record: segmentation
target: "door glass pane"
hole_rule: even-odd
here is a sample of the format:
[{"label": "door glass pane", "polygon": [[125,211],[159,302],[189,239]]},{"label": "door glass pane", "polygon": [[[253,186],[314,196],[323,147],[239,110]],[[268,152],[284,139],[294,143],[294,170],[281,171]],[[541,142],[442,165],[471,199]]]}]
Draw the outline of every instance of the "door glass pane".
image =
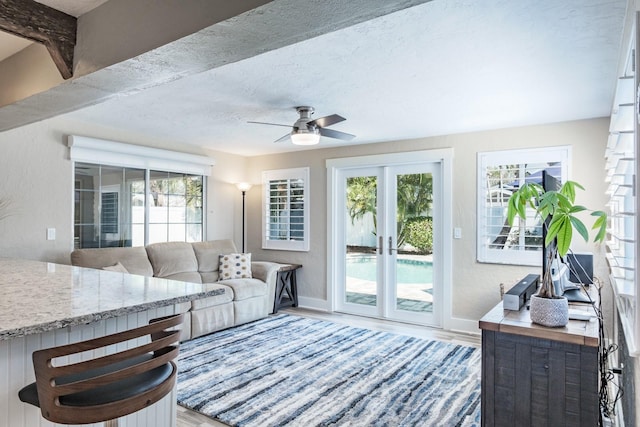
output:
[{"label": "door glass pane", "polygon": [[396,222],[397,252],[395,269],[396,275],[396,309],[409,312],[431,313],[433,309],[433,217],[432,213],[433,203],[433,177],[429,172],[419,174],[407,174],[397,175],[397,191]]},{"label": "door glass pane", "polygon": [[376,176],[346,178],[346,209],[345,216],[346,266],[345,291],[346,302],[371,306],[377,306],[378,300],[377,289],[378,260],[376,255],[377,237],[377,190],[378,182]]}]

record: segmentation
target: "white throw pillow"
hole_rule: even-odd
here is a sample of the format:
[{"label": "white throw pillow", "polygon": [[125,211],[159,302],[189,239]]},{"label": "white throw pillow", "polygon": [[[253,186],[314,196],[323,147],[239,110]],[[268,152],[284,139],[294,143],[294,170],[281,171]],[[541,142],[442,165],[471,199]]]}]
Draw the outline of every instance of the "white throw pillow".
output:
[{"label": "white throw pillow", "polygon": [[219,276],[220,280],[240,278],[252,278],[251,267],[251,253],[232,253],[219,256]]},{"label": "white throw pillow", "polygon": [[117,272],[124,273],[128,273],[128,270],[119,262],[112,266],[107,266],[102,268],[103,270]]}]

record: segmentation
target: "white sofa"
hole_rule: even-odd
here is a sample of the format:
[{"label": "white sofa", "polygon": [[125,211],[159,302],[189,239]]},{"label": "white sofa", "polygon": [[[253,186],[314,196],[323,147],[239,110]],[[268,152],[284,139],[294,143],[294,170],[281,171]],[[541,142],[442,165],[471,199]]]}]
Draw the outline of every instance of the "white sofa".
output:
[{"label": "white sofa", "polygon": [[216,283],[225,293],[215,296],[184,303],[179,307],[185,314],[182,336],[183,341],[219,330],[263,318],[273,311],[277,274],[280,264],[270,262],[252,261],[251,266],[251,278],[242,278],[219,280],[219,256],[238,252],[232,240],[216,240],[190,243],[184,242],[172,242],[151,244],[145,247],[119,247],[92,249],[79,249],[71,252],[71,263],[75,266],[102,269],[125,268],[127,273],[197,283]]}]

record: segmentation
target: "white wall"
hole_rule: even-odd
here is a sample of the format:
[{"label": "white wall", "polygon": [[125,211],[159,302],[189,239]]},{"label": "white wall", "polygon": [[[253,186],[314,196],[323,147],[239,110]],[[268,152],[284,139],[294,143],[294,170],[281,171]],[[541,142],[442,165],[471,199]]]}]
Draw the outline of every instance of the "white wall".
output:
[{"label": "white wall", "polygon": [[[68,135],[73,134],[180,151],[211,156],[216,163],[207,182],[207,239],[233,238],[241,234],[235,230],[235,218],[239,217],[240,202],[239,193],[231,182],[239,181],[244,172],[245,158],[188,146],[176,147],[169,143],[152,140],[144,136],[124,133],[111,129],[100,128],[93,125],[70,121],[63,118],[56,118],[0,133],[0,197],[10,200],[10,216],[0,221],[0,257],[16,257],[69,264],[69,255],[73,245],[73,225],[72,220],[73,198],[73,171],[66,142]],[[46,241],[46,228],[56,228],[56,241]]]},{"label": "white wall", "polygon": [[[530,268],[476,263],[476,239],[476,152],[515,148],[566,145],[573,146],[573,169],[571,177],[584,185],[590,194],[579,194],[579,202],[591,208],[601,209],[606,204],[603,155],[608,133],[608,118],[583,121],[437,137],[372,145],[342,147],[250,158],[182,146],[181,151],[212,156],[217,163],[208,182],[207,207],[207,239],[234,238],[239,248],[241,243],[241,196],[234,183],[247,180],[256,186],[247,193],[247,251],[254,252],[254,258],[299,263],[305,265],[299,272],[299,289],[301,297],[324,304],[326,299],[326,159],[333,158],[450,147],[454,147],[454,192],[453,225],[463,229],[463,239],[453,241],[455,264],[453,280],[453,316],[474,322],[499,301],[499,283],[508,287],[530,272]],[[133,135],[57,118],[0,133],[0,198],[9,198],[11,216],[0,221],[0,256],[68,263],[73,239],[72,216],[72,194],[73,172],[66,145],[66,135],[75,134],[175,150],[170,143],[150,140],[142,135]],[[261,249],[261,170],[296,167],[311,166],[311,248],[309,252],[266,251]],[[602,252],[597,248],[596,273],[605,278]],[[47,227],[57,228],[57,240],[46,241]],[[614,304],[606,294],[605,307],[609,312]],[[576,250],[594,249],[581,243]],[[636,377],[640,370],[636,363]]]},{"label": "white wall", "polygon": [[[454,192],[453,225],[462,228],[464,238],[454,241],[453,306],[454,317],[475,321],[499,301],[499,283],[509,287],[530,271],[527,267],[480,264],[476,262],[476,152],[484,151],[569,144],[573,146],[573,178],[583,184],[592,195],[581,194],[579,201],[591,208],[605,208],[604,160],[603,156],[608,130],[608,118],[429,138],[378,144],[347,146],[248,158],[183,146],[182,151],[213,156],[216,163],[208,183],[207,206],[207,239],[233,238],[241,247],[241,195],[234,183],[247,180],[255,185],[247,194],[247,251],[254,252],[254,258],[304,264],[299,273],[299,292],[303,298],[326,306],[326,243],[326,159],[353,156],[450,147],[454,147]],[[6,256],[67,263],[72,244],[72,190],[73,174],[66,144],[66,135],[75,134],[170,149],[172,144],[77,122],[56,118],[0,133],[0,197],[10,198],[13,215],[0,221],[0,256]],[[266,251],[261,249],[261,174],[263,170],[297,167],[309,166],[311,175],[311,244],[309,252]],[[46,241],[47,227],[57,228],[57,240]],[[596,270],[602,272],[603,260],[599,256]],[[587,246],[581,245],[575,249],[582,250]]]},{"label": "white wall", "polygon": [[[305,266],[298,272],[299,295],[317,304],[325,304],[327,287],[326,230],[326,159],[343,157],[453,147],[454,188],[453,227],[462,227],[462,239],[453,240],[454,261],[453,282],[453,316],[475,322],[499,301],[499,286],[502,282],[507,289],[533,270],[528,267],[476,263],[476,158],[478,152],[519,148],[564,145],[571,145],[573,153],[571,177],[584,185],[588,193],[578,194],[578,201],[591,209],[603,209],[606,202],[604,176],[604,151],[608,133],[608,118],[564,123],[444,136],[369,145],[355,145],[249,158],[247,168],[247,180],[259,186],[263,170],[309,166],[311,174],[311,221],[310,239],[311,247],[309,252],[286,252],[261,249],[261,229],[260,217],[261,195],[260,187],[250,190],[247,203],[251,207],[248,218],[248,251],[254,252],[254,258],[299,263]],[[600,250],[576,241],[575,250],[597,250],[600,255],[596,261],[598,274],[604,278],[604,261]]]},{"label": "white wall", "polygon": [[2,82],[0,93],[0,106],[7,105],[21,99],[23,99],[35,93],[39,93],[61,84],[63,80],[49,53],[44,45],[37,43],[33,43],[21,51],[4,60],[0,61],[0,82]]},{"label": "white wall", "polygon": [[[0,221],[0,256],[14,257],[61,262],[67,258],[72,240],[72,177],[71,164],[63,140],[62,132],[52,128],[46,123],[39,123],[32,126],[17,129],[8,132],[0,133],[0,197],[8,199],[10,216]],[[54,241],[46,241],[46,227],[56,228],[58,238]]]}]

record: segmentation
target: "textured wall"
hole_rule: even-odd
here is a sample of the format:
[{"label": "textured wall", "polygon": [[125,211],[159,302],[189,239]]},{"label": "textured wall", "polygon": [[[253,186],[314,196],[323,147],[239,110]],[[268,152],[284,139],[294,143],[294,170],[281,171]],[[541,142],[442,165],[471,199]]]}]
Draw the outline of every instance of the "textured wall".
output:
[{"label": "textured wall", "polygon": [[[499,301],[499,284],[511,285],[530,272],[531,268],[476,263],[476,152],[484,151],[569,144],[573,147],[573,178],[583,184],[592,196],[580,195],[579,202],[591,208],[603,208],[605,203],[604,163],[603,154],[608,132],[608,118],[574,122],[464,134],[378,144],[313,150],[279,155],[248,158],[190,148],[194,154],[210,154],[216,161],[208,186],[207,239],[232,238],[241,246],[241,196],[233,183],[246,180],[256,185],[247,193],[247,250],[255,253],[254,258],[299,263],[304,265],[299,277],[300,295],[324,303],[327,294],[326,271],[327,220],[325,159],[449,147],[454,147],[454,200],[452,216],[453,227],[462,227],[462,239],[453,240],[454,265],[453,278],[453,316],[475,322]],[[72,244],[72,187],[73,173],[66,146],[66,135],[75,134],[170,149],[169,143],[162,144],[139,135],[133,135],[58,118],[0,133],[0,196],[12,199],[12,216],[0,222],[0,255],[67,263]],[[261,249],[261,171],[302,166],[311,166],[311,248],[309,252],[265,251]],[[57,240],[46,241],[46,227],[56,227]],[[596,256],[596,273],[602,277],[603,259]],[[590,248],[581,243],[574,249],[582,251]]]},{"label": "textured wall", "polygon": [[[326,159],[364,155],[453,147],[454,199],[452,217],[453,227],[462,227],[462,239],[453,240],[454,265],[453,278],[453,317],[476,321],[499,301],[499,284],[504,283],[507,288],[532,271],[530,267],[508,266],[476,263],[476,157],[478,152],[533,147],[560,145],[571,145],[573,154],[571,177],[583,184],[590,194],[579,194],[578,202],[595,209],[604,209],[605,199],[604,166],[603,155],[608,133],[608,118],[573,122],[427,138],[406,141],[325,149],[250,158],[247,165],[247,180],[259,185],[262,170],[309,166],[311,170],[311,248],[309,252],[261,251],[261,225],[260,220],[261,192],[259,188],[253,189],[248,196],[248,248],[256,258],[300,263],[305,266],[299,273],[300,296],[326,301],[327,289],[326,261],[327,229]],[[598,256],[595,261],[597,274],[603,277],[604,259]],[[573,249],[578,251],[597,250],[577,241]]]},{"label": "textured wall", "polygon": [[[0,198],[10,199],[10,216],[0,221],[0,256],[24,258],[52,262],[69,263],[69,254],[73,246],[73,172],[67,145],[67,136],[73,134],[159,148],[183,151],[190,149],[192,154],[208,155],[217,162],[220,155],[220,165],[213,168],[207,187],[207,234],[210,239],[234,238],[234,219],[240,206],[235,187],[228,183],[240,181],[245,161],[242,157],[206,151],[193,146],[175,147],[168,143],[161,143],[143,136],[129,134],[112,129],[104,129],[88,124],[55,118],[0,133]],[[56,241],[46,241],[46,228],[56,228]]]}]

